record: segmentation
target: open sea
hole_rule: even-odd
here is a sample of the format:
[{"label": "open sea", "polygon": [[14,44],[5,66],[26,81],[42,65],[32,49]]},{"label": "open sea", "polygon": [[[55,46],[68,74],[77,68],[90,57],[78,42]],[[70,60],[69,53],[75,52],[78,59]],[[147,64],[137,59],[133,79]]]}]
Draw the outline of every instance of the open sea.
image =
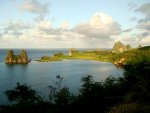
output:
[{"label": "open sea", "polygon": [[[28,57],[32,60],[29,64],[25,65],[18,65],[20,64],[14,65],[6,65],[4,62],[8,50],[6,49],[0,49],[0,104],[8,104],[8,101],[4,93],[6,90],[14,88],[17,82],[23,83],[27,83],[28,85],[32,86],[32,88],[40,92],[40,93],[46,101],[47,100],[49,91],[47,86],[51,85],[55,85],[56,79],[56,77],[59,73],[63,78],[63,86],[65,86],[69,87],[70,91],[75,94],[77,94],[78,90],[81,86],[82,85],[81,81],[81,77],[85,76],[86,75],[93,75],[96,81],[100,81],[105,80],[106,77],[111,76],[118,77],[123,75],[123,71],[122,69],[117,67],[111,63],[107,62],[103,62],[88,60],[68,60],[49,62],[39,62],[33,61],[43,56],[48,56],[58,52],[61,52],[65,54],[68,54],[68,49],[27,49]],[[14,54],[20,54],[21,50],[22,49],[14,49]],[[86,49],[80,49],[82,50],[80,51],[84,50]]]}]

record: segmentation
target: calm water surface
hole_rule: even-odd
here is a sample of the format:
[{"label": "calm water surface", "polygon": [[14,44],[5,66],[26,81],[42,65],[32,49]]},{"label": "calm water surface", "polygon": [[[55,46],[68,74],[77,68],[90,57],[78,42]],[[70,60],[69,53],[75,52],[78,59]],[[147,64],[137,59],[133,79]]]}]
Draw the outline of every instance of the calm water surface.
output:
[{"label": "calm water surface", "polygon": [[[47,86],[50,85],[54,85],[56,81],[56,75],[60,75],[64,77],[63,82],[63,86],[68,86],[71,92],[76,94],[78,91],[78,89],[81,85],[81,77],[85,76],[86,75],[93,75],[95,80],[99,81],[104,80],[105,80],[106,77],[111,76],[116,76],[114,77],[122,76],[123,72],[123,70],[117,67],[111,63],[106,62],[102,62],[85,60],[67,60],[52,62],[42,63],[33,61],[27,65],[8,65],[4,64],[4,59],[6,55],[7,51],[8,50],[0,50],[0,103],[6,103],[8,102],[4,94],[4,90],[5,91],[12,88],[16,85],[16,82],[25,83],[29,84],[33,88],[39,91],[44,98],[47,99],[48,97],[48,90]],[[55,50],[27,50],[28,54],[28,56],[32,59],[36,59],[44,55],[50,55],[59,51],[61,51],[65,54],[67,54],[67,50],[63,50],[59,49]],[[15,50],[16,54],[17,54],[21,51],[19,50]]]}]

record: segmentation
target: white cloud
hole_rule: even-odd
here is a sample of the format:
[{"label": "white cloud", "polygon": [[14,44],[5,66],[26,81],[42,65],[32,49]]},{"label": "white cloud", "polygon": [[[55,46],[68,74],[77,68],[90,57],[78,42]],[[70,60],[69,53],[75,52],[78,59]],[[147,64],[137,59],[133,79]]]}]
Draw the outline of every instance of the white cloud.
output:
[{"label": "white cloud", "polygon": [[137,33],[135,35],[135,42],[137,42],[143,45],[147,45],[150,44],[150,38],[149,40],[150,34],[149,35],[150,29],[150,2],[146,2],[148,3],[145,3],[141,5],[138,7],[136,7],[136,9],[134,11],[142,14],[143,15],[137,22],[137,27],[136,25],[137,31]]},{"label": "white cloud", "polygon": [[109,16],[103,13],[96,13],[95,15],[91,17],[90,21],[86,23],[80,24],[74,28],[73,29],[74,32],[80,33],[85,35],[85,37],[90,38],[98,38],[102,39],[109,38],[113,35],[118,35],[122,32],[121,31],[120,25]]},{"label": "white cloud", "polygon": [[131,0],[128,4],[129,9],[127,10],[135,10],[133,9],[137,8],[137,4],[132,1]]},{"label": "white cloud", "polygon": [[143,20],[139,21],[137,27],[140,29],[145,30],[148,31],[146,30],[150,31],[150,20],[148,19]]},{"label": "white cloud", "polygon": [[44,21],[40,21],[38,24],[38,27],[42,29],[50,29],[52,27],[51,22],[47,20],[42,20]]},{"label": "white cloud", "polygon": [[98,29],[102,29],[104,26],[105,25],[109,25],[107,24],[113,23],[112,17],[109,16],[103,13],[96,13],[95,15],[91,17],[90,24],[92,28]]},{"label": "white cloud", "polygon": [[15,21],[9,21],[7,25],[6,30],[10,31],[10,30],[14,31],[15,30],[20,30],[29,29],[31,26],[31,24],[22,22],[23,21],[19,21],[13,22]]},{"label": "white cloud", "polygon": [[146,17],[150,17],[150,2],[149,2],[147,3],[146,3],[142,5],[135,10],[137,12],[144,13],[142,14],[146,15]]},{"label": "white cloud", "polygon": [[[64,48],[69,47],[92,47],[103,47],[105,46],[110,47],[113,42],[113,41],[110,36],[118,35],[121,31],[120,25],[112,19],[112,17],[107,15],[103,13],[97,13],[89,19],[89,22],[86,22],[82,24],[80,24],[71,29],[69,29],[69,25],[67,21],[65,21],[61,24],[59,28],[54,28],[49,20],[44,20],[38,21],[32,24],[32,25],[27,23],[26,25],[25,23],[19,24],[22,22],[14,22],[8,23],[7,28],[9,28],[7,33],[3,33],[1,37],[2,37],[3,42],[8,40],[9,46],[13,47],[25,47],[29,48],[34,47],[34,48],[45,47],[51,47],[49,48],[55,47],[59,48],[64,47]],[[2,44],[2,41],[0,41],[0,44]],[[26,43],[27,44],[29,45],[27,47]],[[110,46],[108,46],[109,43]]]},{"label": "white cloud", "polygon": [[150,32],[150,2],[148,3],[146,3],[142,5],[135,10],[137,12],[139,12],[144,15],[144,18],[139,20],[138,23],[137,27],[140,29],[145,30],[149,30]]},{"label": "white cloud", "polygon": [[141,39],[141,43],[147,46],[149,46],[150,44],[150,34]]},{"label": "white cloud", "polygon": [[44,14],[48,13],[48,8],[49,4],[48,3],[42,4],[37,0],[26,0],[23,2],[24,3],[20,5],[21,9],[25,11],[28,11],[32,13],[39,14]]},{"label": "white cloud", "polygon": [[61,29],[65,30],[68,29],[69,29],[69,23],[67,21],[63,21],[61,25]]},{"label": "white cloud", "polygon": [[130,28],[129,29],[125,29],[121,31],[123,32],[131,32],[133,30]]}]

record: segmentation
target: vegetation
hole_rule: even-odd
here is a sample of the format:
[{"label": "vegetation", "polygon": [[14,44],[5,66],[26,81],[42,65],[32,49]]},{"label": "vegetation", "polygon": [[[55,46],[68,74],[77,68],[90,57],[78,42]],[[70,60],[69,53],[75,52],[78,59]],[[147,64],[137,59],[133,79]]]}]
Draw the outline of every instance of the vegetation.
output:
[{"label": "vegetation", "polygon": [[129,62],[133,62],[131,63],[136,62],[143,59],[148,59],[146,60],[150,61],[150,56],[149,58],[150,54],[150,49],[147,48],[149,47],[144,47],[137,49],[133,49],[125,52],[113,54],[112,57],[112,62],[117,65],[119,66],[123,66],[127,64]]},{"label": "vegetation", "polygon": [[8,98],[9,101],[13,101],[17,102],[17,104],[33,103],[38,103],[41,99],[41,98],[37,92],[35,90],[31,89],[31,87],[25,84],[21,85],[19,84],[21,83],[17,83],[15,88],[11,90],[6,91],[5,93]]},{"label": "vegetation", "polygon": [[14,55],[14,54],[13,50],[8,50],[7,57],[6,55],[5,62],[7,64],[28,64],[29,62],[28,56],[26,52],[26,50],[22,50],[22,51],[20,55]]},{"label": "vegetation", "polygon": [[[122,67],[127,64],[127,63],[132,61],[133,62],[137,61],[143,58],[145,58],[150,61],[150,49],[147,45],[147,47],[136,48],[134,49],[130,49],[127,51],[122,52],[118,53],[112,53],[112,51],[110,50],[99,50],[83,51],[79,51],[75,49],[71,49],[70,48],[69,53],[70,54],[66,55],[62,53],[57,53],[51,56],[46,56],[40,57],[42,58],[36,61],[45,62],[56,61],[60,61],[64,59],[77,59],[92,60],[108,62],[111,62],[118,66]],[[131,47],[127,47],[130,45],[126,45],[126,47],[130,48]]]},{"label": "vegetation", "polygon": [[57,53],[51,56],[44,56],[37,60],[37,61],[42,62],[47,62],[56,61],[60,61],[64,59],[80,59],[89,60],[93,60],[102,61],[111,62],[112,60],[111,61],[112,54],[110,50],[103,50],[99,51],[95,50],[91,51],[83,51],[83,52],[73,49],[74,50],[69,50],[69,54],[67,55],[65,55],[61,53],[62,54],[58,53]]},{"label": "vegetation", "polygon": [[137,103],[127,103],[129,104],[125,103],[123,104],[117,105],[111,108],[111,110],[107,113],[149,113],[150,109],[150,105],[144,105]]},{"label": "vegetation", "polygon": [[47,102],[44,102],[42,98],[37,91],[33,90],[31,87],[26,84],[23,84],[17,83],[15,88],[7,91],[5,93],[9,101],[12,102],[10,105],[1,105],[0,108],[0,112],[3,113],[34,113],[32,112],[39,113],[50,113],[51,109],[49,108],[52,108],[51,104]]},{"label": "vegetation", "polygon": [[42,58],[35,61],[43,62],[47,62],[56,61],[60,61],[64,59],[64,54],[60,52],[59,52],[57,53],[56,53],[51,56],[46,56],[40,57]]}]

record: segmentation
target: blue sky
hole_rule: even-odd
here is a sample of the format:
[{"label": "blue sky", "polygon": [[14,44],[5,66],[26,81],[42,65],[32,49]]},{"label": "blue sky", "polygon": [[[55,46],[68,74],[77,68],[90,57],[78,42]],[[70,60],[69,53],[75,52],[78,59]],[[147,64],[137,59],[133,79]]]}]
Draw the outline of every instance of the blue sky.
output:
[{"label": "blue sky", "polygon": [[140,44],[144,46],[150,45],[150,7],[150,0],[109,0],[105,1],[99,0],[53,0],[2,0],[0,6],[0,48],[68,48],[72,47],[77,48],[112,48],[114,42],[121,41],[126,44],[131,44],[134,48]]}]

